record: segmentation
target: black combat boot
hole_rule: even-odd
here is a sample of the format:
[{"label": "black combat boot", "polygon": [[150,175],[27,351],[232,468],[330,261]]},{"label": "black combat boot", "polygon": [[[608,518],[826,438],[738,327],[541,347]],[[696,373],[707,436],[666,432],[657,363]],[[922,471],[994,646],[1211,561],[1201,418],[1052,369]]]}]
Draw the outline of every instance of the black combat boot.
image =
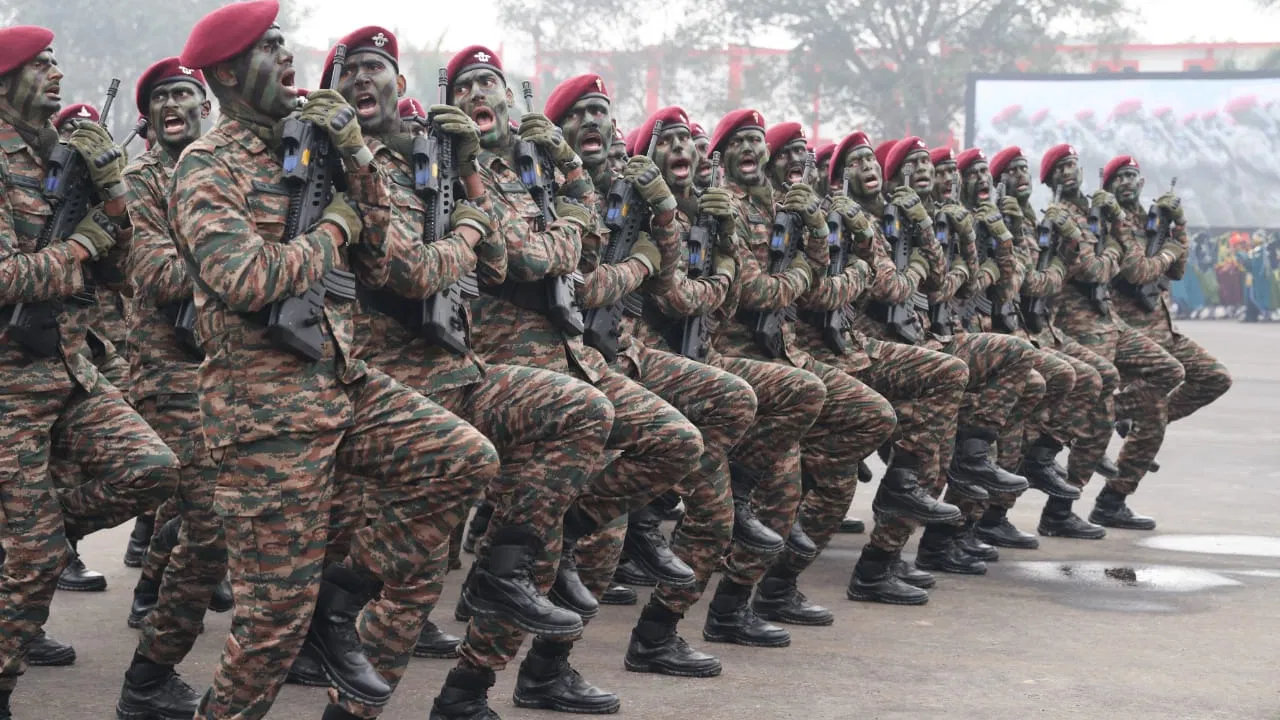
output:
[{"label": "black combat boot", "polygon": [[999,554],[995,547],[982,541],[976,534],[977,519],[970,519],[965,524],[962,531],[956,537],[957,544],[962,551],[969,556],[987,563],[999,561]]},{"label": "black combat boot", "polygon": [[929,571],[971,575],[981,575],[986,573],[987,568],[985,563],[965,553],[958,544],[957,537],[961,528],[955,525],[943,524],[927,525],[921,537],[915,563],[917,567]]},{"label": "black combat boot", "polygon": [[224,577],[215,587],[210,599],[209,610],[216,613],[222,613],[230,611],[234,608],[234,593],[230,581],[228,577]]},{"label": "black combat boot", "polygon": [[495,672],[490,669],[476,669],[464,667],[455,667],[449,673],[440,694],[435,698],[429,716],[429,720],[500,720],[498,714],[489,708],[487,701],[487,693],[495,681]]},{"label": "black combat boot", "polygon": [[1089,517],[1090,522],[1101,526],[1121,529],[1140,530],[1155,530],[1157,521],[1150,517],[1136,514],[1126,505],[1126,496],[1107,485],[1098,495],[1095,506]]},{"label": "black combat boot", "polygon": [[490,503],[483,501],[476,505],[475,512],[467,527],[462,544],[462,550],[468,553],[475,553],[476,540],[486,533],[494,511],[494,506]]},{"label": "black combat boot", "polygon": [[1026,449],[1020,468],[1021,474],[1026,477],[1029,486],[1052,497],[1057,497],[1075,501],[1081,496],[1081,490],[1066,482],[1065,475],[1059,475],[1054,466],[1056,457],[1064,446],[1049,436],[1041,436]]},{"label": "black combat boot", "polygon": [[805,561],[811,561],[817,558],[820,550],[804,530],[801,522],[798,517],[792,524],[785,545],[786,550],[791,554]]},{"label": "black combat boot", "polygon": [[620,699],[615,695],[591,685],[567,662],[573,642],[558,642],[539,637],[534,639],[529,652],[519,668],[513,701],[517,707],[553,710],[567,713],[590,714],[608,714],[617,712],[621,704]]},{"label": "black combat boot", "polygon": [[11,690],[0,690],[0,720],[12,720],[12,714],[10,706]]},{"label": "black combat boot", "polygon": [[599,604],[617,606],[630,606],[638,604],[638,594],[631,588],[614,582],[609,585],[602,594]]},{"label": "black combat boot", "polygon": [[752,647],[788,647],[792,638],[786,630],[766,622],[759,617],[750,606],[751,587],[738,584],[726,577],[722,577],[710,604],[703,632],[704,639],[710,642],[732,643]]},{"label": "black combat boot", "polygon": [[455,605],[454,616],[458,622],[466,623],[470,621],[474,614],[467,600],[467,589],[473,582],[479,561],[472,563],[460,588],[460,595]]},{"label": "black combat boot", "polygon": [[630,514],[628,528],[625,535],[623,551],[639,566],[663,583],[676,587],[691,585],[696,579],[693,570],[671,551],[668,541],[660,527],[661,519],[657,510],[647,506]]},{"label": "black combat boot", "polygon": [[1079,539],[1103,539],[1106,535],[1106,530],[1101,526],[1089,523],[1072,512],[1072,501],[1050,497],[1045,505],[1038,528],[1039,535]]},{"label": "black combat boot", "polygon": [[124,557],[124,565],[133,568],[140,568],[145,560],[148,551],[151,538],[154,531],[155,518],[154,514],[145,514],[137,517],[129,538]]},{"label": "black combat boot", "polygon": [[431,621],[427,620],[421,630],[413,651],[414,656],[420,658],[447,659],[457,658],[459,654],[459,646],[463,639],[443,631]]},{"label": "black combat boot", "polygon": [[1115,461],[1109,457],[1104,455],[1095,468],[1095,473],[1109,480],[1113,480],[1118,476],[1119,472],[1118,466]]},{"label": "black combat boot", "polygon": [[320,720],[360,720],[359,716],[349,712],[339,705],[333,704],[329,704],[326,708]]},{"label": "black combat boot", "polygon": [[948,474],[980,486],[989,492],[1019,493],[1027,489],[1028,484],[1025,478],[1008,472],[1000,468],[991,456],[991,444],[997,440],[998,434],[994,431],[970,427],[960,427],[957,432],[954,452]]},{"label": "black combat boot", "polygon": [[392,688],[373,667],[365,655],[355,627],[356,618],[365,604],[380,593],[381,582],[363,572],[340,565],[330,565],[324,569],[315,610],[304,643],[311,648],[325,673],[339,692],[368,705],[381,706],[390,699]]},{"label": "black combat boot", "polygon": [[639,567],[629,558],[624,553],[615,571],[613,578],[614,582],[636,587],[655,587],[658,580]]},{"label": "black combat boot", "polygon": [[681,507],[682,499],[679,494],[672,490],[669,490],[664,493],[653,500],[649,504],[658,514],[663,521],[668,521],[677,522],[683,517],[684,513]]},{"label": "black combat boot", "polygon": [[136,653],[125,675],[124,683],[116,709],[116,715],[119,720],[189,720],[194,716],[202,696],[181,678],[172,665],[154,663]]},{"label": "black combat boot", "polygon": [[464,585],[462,599],[455,617],[464,607],[475,615],[506,618],[527,632],[563,637],[579,634],[583,627],[580,615],[557,606],[539,593],[533,578],[533,563],[541,540],[526,526],[507,526],[497,531],[484,557],[473,564],[469,581]]},{"label": "black combat boot", "polygon": [[809,602],[806,597],[797,587],[798,572],[783,566],[783,563],[775,563],[767,572],[758,586],[752,608],[759,617],[767,621],[808,626],[828,626],[834,622],[834,615],[829,609]]},{"label": "black combat boot", "polygon": [[919,459],[899,449],[893,455],[893,463],[886,472],[873,501],[873,511],[878,515],[907,517],[922,523],[953,522],[962,518],[959,507],[935,499],[920,485],[918,474],[920,467]]},{"label": "black combat boot", "polygon": [[869,545],[864,547],[857,563],[846,591],[846,595],[850,600],[882,603],[897,605],[922,605],[928,602],[928,594],[925,590],[906,583],[895,575],[892,570],[896,554]]},{"label": "black combat boot", "polygon": [[752,471],[732,461],[729,465],[731,476],[731,485],[735,514],[733,533],[733,541],[759,553],[774,554],[781,552],[784,544],[784,539],[777,533],[760,522],[751,506],[750,496],[757,483],[757,478]]},{"label": "black combat boot", "polygon": [[583,619],[590,619],[598,614],[598,602],[591,591],[582,583],[576,564],[576,546],[579,539],[595,531],[599,526],[575,505],[570,507],[565,516],[562,549],[556,576],[548,596],[552,603],[575,613]]},{"label": "black combat boot", "polygon": [[56,585],[59,590],[78,592],[98,592],[105,591],[107,587],[107,580],[103,574],[88,569],[80,557],[77,548],[78,541],[68,539],[67,543],[69,548],[69,562],[60,575]]},{"label": "black combat boot", "polygon": [[311,687],[330,687],[331,683],[322,668],[314,650],[304,644],[295,659],[286,677],[285,683],[295,685]]},{"label": "black combat boot", "polygon": [[711,655],[692,649],[677,632],[677,626],[683,615],[672,611],[652,600],[643,610],[638,623],[632,631],[630,641],[624,660],[625,669],[634,672],[662,674],[671,676],[703,678],[721,675],[722,667],[719,659]]},{"label": "black combat boot", "polygon": [[130,611],[127,620],[127,625],[131,628],[136,629],[140,628],[147,615],[154,609],[158,602],[159,582],[152,580],[144,574],[139,577],[133,592],[133,598]]},{"label": "black combat boot", "polygon": [[1007,518],[1007,509],[993,506],[986,510],[976,529],[977,536],[990,545],[1001,547],[1023,549],[1039,549],[1039,542],[1036,536],[1019,530]]},{"label": "black combat boot", "polygon": [[936,579],[932,574],[917,568],[901,558],[901,550],[894,553],[891,565],[891,573],[900,580],[913,587],[926,590],[936,586]]},{"label": "black combat boot", "polygon": [[863,520],[855,518],[845,518],[840,521],[838,532],[844,534],[860,534],[865,532],[866,526]]},{"label": "black combat boot", "polygon": [[38,633],[26,646],[28,664],[32,666],[70,666],[76,661],[76,651],[72,645],[60,642],[47,635],[42,628]]}]

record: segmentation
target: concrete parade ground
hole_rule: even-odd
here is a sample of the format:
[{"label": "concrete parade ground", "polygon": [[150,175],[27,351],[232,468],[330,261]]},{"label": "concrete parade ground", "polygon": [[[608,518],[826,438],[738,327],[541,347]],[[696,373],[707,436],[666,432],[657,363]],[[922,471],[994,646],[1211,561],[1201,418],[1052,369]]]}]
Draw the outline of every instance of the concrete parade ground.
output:
[{"label": "concrete parade ground", "polygon": [[[1042,538],[1039,551],[1004,550],[985,578],[942,575],[924,607],[893,607],[847,601],[844,588],[866,535],[840,535],[800,582],[809,599],[835,610],[836,623],[828,628],[792,627],[792,645],[782,649],[753,649],[707,643],[701,638],[706,599],[680,625],[691,645],[722,657],[725,672],[714,679],[679,679],[626,672],[621,661],[640,607],[602,607],[571,659],[588,680],[623,697],[620,717],[641,719],[754,720],[953,719],[957,720],[1098,719],[1280,720],[1280,325],[1189,321],[1180,328],[1221,358],[1233,373],[1234,386],[1220,401],[1170,428],[1159,458],[1162,470],[1147,477],[1129,505],[1160,522],[1155,533],[1111,530],[1102,542]],[[129,525],[89,537],[80,546],[89,567],[109,576],[106,593],[57,592],[47,628],[55,638],[75,644],[79,658],[71,668],[30,668],[13,695],[14,717],[23,720],[104,720],[115,717],[114,705],[138,635],[125,624],[137,572],[121,564]],[[384,715],[387,720],[424,720],[453,661],[415,660]],[[207,616],[205,633],[179,671],[199,690],[208,685],[228,630],[230,614]],[[270,716],[290,720],[319,718],[327,701],[325,691],[290,686],[283,689]],[[558,717],[548,712],[516,709],[510,701],[517,666],[510,666],[490,694],[492,707],[506,720]],[[463,572],[450,575],[435,621],[459,635],[464,628],[451,617]],[[1045,496],[1030,490],[1010,516],[1021,529],[1033,531]],[[852,515],[869,520],[874,485],[860,487]],[[1085,516],[1103,482],[1096,477],[1076,509]]]}]

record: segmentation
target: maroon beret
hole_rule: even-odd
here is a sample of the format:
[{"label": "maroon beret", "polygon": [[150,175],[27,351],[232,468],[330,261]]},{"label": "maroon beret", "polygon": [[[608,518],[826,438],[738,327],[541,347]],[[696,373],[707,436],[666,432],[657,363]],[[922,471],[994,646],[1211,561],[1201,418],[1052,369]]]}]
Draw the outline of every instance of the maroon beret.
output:
[{"label": "maroon beret", "polygon": [[0,75],[6,74],[22,66],[50,47],[55,36],[51,30],[37,26],[14,26],[0,29]]},{"label": "maroon beret", "polygon": [[976,162],[988,160],[980,148],[970,148],[961,152],[955,159],[958,170],[963,173]]},{"label": "maroon beret", "polygon": [[803,127],[799,122],[782,122],[769,127],[765,134],[765,141],[771,157],[775,155],[784,147],[793,141],[805,139]]},{"label": "maroon beret", "polygon": [[898,141],[888,153],[885,161],[884,174],[886,180],[893,178],[901,168],[907,157],[913,153],[920,151],[928,152],[928,148],[919,136],[911,136]]},{"label": "maroon beret", "polygon": [[397,107],[398,111],[398,115],[401,119],[420,118],[425,119],[429,115],[419,100],[407,97],[400,100]]},{"label": "maroon beret", "polygon": [[[856,131],[840,140],[833,148],[831,162],[828,168],[828,183],[834,183],[840,180],[842,176],[842,171],[839,167],[844,163],[846,154],[852,150],[861,147],[872,147],[869,138],[863,131]],[[886,144],[891,146],[892,142]]]},{"label": "maroon beret", "polygon": [[831,158],[836,148],[836,144],[828,142],[814,148],[815,154],[815,161],[817,164],[821,164]]},{"label": "maroon beret", "polygon": [[82,103],[71,105],[62,109],[53,117],[52,122],[54,128],[59,130],[64,123],[73,120],[81,120],[93,122],[98,122],[100,118],[99,112],[93,105]]},{"label": "maroon beret", "polygon": [[204,69],[233,58],[247,50],[268,31],[277,18],[279,10],[279,0],[253,0],[249,2],[238,2],[229,4],[204,16],[193,28],[179,57],[181,64],[189,68]]},{"label": "maroon beret", "polygon": [[640,129],[636,128],[626,133],[624,140],[624,144],[627,149],[627,154],[630,155],[630,149],[633,145]]},{"label": "maroon beret", "polygon": [[557,85],[548,96],[543,113],[554,123],[559,124],[574,104],[585,97],[600,97],[607,100],[611,100],[602,77],[593,73],[589,73],[571,78]]},{"label": "maroon beret", "polygon": [[1109,161],[1104,168],[1102,179],[1103,186],[1105,187],[1110,184],[1116,174],[1122,169],[1128,167],[1139,169],[1139,164],[1132,156],[1126,155],[1120,155]]},{"label": "maroon beret", "polygon": [[647,151],[648,147],[647,143],[651,137],[655,126],[658,121],[663,122],[663,131],[679,127],[689,127],[689,122],[687,114],[680,106],[668,106],[657,111],[649,116],[636,131],[634,141],[638,147],[628,143],[627,149],[629,155],[635,155]]},{"label": "maroon beret", "polygon": [[177,57],[171,57],[159,61],[147,68],[139,79],[135,87],[135,100],[138,111],[144,115],[148,112],[150,100],[150,93],[154,87],[171,82],[185,80],[197,83],[202,87],[206,87],[205,77],[199,69],[193,69],[182,65]]},{"label": "maroon beret", "polygon": [[1017,146],[1010,146],[1001,150],[994,156],[990,162],[990,170],[994,179],[998,182],[1000,177],[1011,163],[1013,160],[1024,157],[1022,150]]},{"label": "maroon beret", "polygon": [[690,126],[690,130],[692,137],[696,138],[701,137],[709,137],[709,136],[704,127],[700,123],[694,122]]},{"label": "maroon beret", "polygon": [[748,129],[764,130],[764,120],[758,111],[751,109],[738,109],[723,116],[713,132],[710,151],[714,152],[720,150],[723,143],[727,141],[732,134],[739,130]]},{"label": "maroon beret", "polygon": [[889,154],[899,141],[895,140],[888,140],[883,142],[877,146],[874,151],[877,161],[881,165],[882,173],[887,180],[887,173],[882,172],[887,164]]},{"label": "maroon beret", "polygon": [[379,26],[367,26],[356,30],[339,39],[328,53],[322,68],[320,88],[327,89],[331,78],[332,66],[336,55],[337,45],[346,46],[347,57],[359,52],[372,52],[380,55],[391,61],[398,71],[399,61],[398,42],[393,32]]},{"label": "maroon beret", "polygon": [[932,149],[929,154],[931,161],[935,166],[946,164],[953,164],[958,161],[953,149],[949,146]]},{"label": "maroon beret", "polygon": [[450,88],[448,97],[452,97],[452,86],[454,81],[462,71],[475,67],[487,68],[495,72],[505,80],[501,60],[496,53],[483,46],[474,45],[466,48],[456,54],[447,65],[447,82]]},{"label": "maroon beret", "polygon": [[1073,146],[1064,143],[1056,145],[1047,150],[1042,158],[1040,169],[1040,182],[1047,184],[1055,165],[1060,161],[1070,156],[1076,156],[1077,154]]}]

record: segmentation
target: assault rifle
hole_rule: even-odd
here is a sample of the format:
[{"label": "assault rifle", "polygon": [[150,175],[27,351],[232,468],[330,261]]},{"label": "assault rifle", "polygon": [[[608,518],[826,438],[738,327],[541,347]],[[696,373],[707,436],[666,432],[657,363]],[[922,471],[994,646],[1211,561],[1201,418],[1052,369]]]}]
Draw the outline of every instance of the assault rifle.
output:
[{"label": "assault rifle", "polygon": [[[925,293],[917,292],[913,297],[916,307],[927,313],[931,329],[940,334],[950,334],[954,315],[952,301],[930,301]],[[959,241],[954,224],[949,214],[941,212],[940,207],[934,218],[934,233],[944,255],[945,267],[949,270],[954,261],[958,251]]]},{"label": "assault rifle", "polygon": [[[912,248],[911,237],[905,232],[899,207],[891,202],[886,202],[883,218],[883,231],[890,245],[894,264],[898,272],[902,272],[908,267]],[[909,345],[919,341],[922,336],[917,315],[914,310],[913,298],[909,298],[904,302],[891,305],[882,304],[883,319],[887,326]],[[903,176],[908,177],[914,172],[913,163],[908,163],[904,165]]]},{"label": "assault rifle", "polygon": [[[827,216],[828,235],[829,263],[826,275],[831,278],[837,277],[842,274],[852,253],[852,247],[845,240],[846,231],[844,217],[833,209]],[[844,355],[848,350],[846,331],[849,325],[847,306],[821,312],[820,327],[824,342],[835,354]],[[843,197],[850,197],[851,169],[846,167],[843,178],[842,193]]]},{"label": "assault rifle", "polygon": [[[620,263],[628,257],[643,233],[647,232],[653,211],[643,200],[630,181],[619,177],[611,185],[606,201],[605,225],[611,231],[609,240],[603,249],[599,262],[600,266]],[[612,362],[616,357],[619,349],[620,327],[625,305],[629,315],[638,316],[643,307],[641,298],[633,293],[605,307],[593,308],[584,311],[584,342],[598,350],[607,361]],[[648,158],[653,159],[662,130],[663,122],[655,123],[646,154]]]},{"label": "assault rifle", "polygon": [[[1153,203],[1149,208],[1144,229],[1146,243],[1144,256],[1151,258],[1158,254],[1172,237],[1173,225],[1171,213],[1160,208]],[[1119,289],[1138,300],[1142,307],[1149,312],[1159,308],[1162,293],[1170,287],[1168,275],[1161,275],[1157,280],[1141,285],[1135,285],[1121,277],[1116,282]],[[1176,188],[1177,177],[1171,180],[1170,193]]]},{"label": "assault rifle", "polygon": [[[543,232],[556,219],[552,204],[555,193],[554,171],[548,158],[531,143],[521,140],[516,142],[515,155],[517,170],[524,185],[541,211],[541,221],[536,229]],[[581,336],[584,331],[582,312],[576,300],[576,285],[584,281],[581,274],[576,270],[566,275],[546,278],[547,306],[548,317],[559,330],[569,336]],[[522,93],[528,113],[534,112],[532,84],[525,80],[522,84]]]},{"label": "assault rifle", "polygon": [[[1077,288],[1085,293],[1101,317],[1110,318],[1110,283],[1089,283],[1077,281],[1073,281]],[[1090,203],[1087,219],[1090,232],[1094,234],[1096,241],[1095,249],[1099,255],[1106,249],[1109,230],[1106,220],[1102,214],[1100,206]],[[1099,169],[1100,190],[1105,189],[1103,181],[1104,169]],[[1084,198],[1083,192],[1081,188],[1081,198]]]},{"label": "assault rifle", "polygon": [[[283,182],[289,189],[289,205],[283,235],[287,240],[313,227],[321,219],[325,208],[332,199],[335,184],[345,184],[339,157],[334,153],[328,132],[314,124],[290,116],[282,128]],[[268,310],[267,335],[278,345],[307,360],[318,361],[323,355],[324,336],[322,322],[326,295],[347,301],[356,299],[355,274],[332,268],[302,295],[277,301]],[[329,88],[338,86],[348,48],[338,44],[331,69]]]},{"label": "assault rifle", "polygon": [[[720,232],[719,222],[715,217],[705,214],[698,214],[688,232],[685,241],[688,252],[687,276],[691,281],[710,276],[714,273],[715,249]],[[663,334],[669,345],[684,357],[698,361],[705,361],[709,350],[709,328],[706,317],[702,315],[685,316],[679,323],[668,323],[668,329]],[[711,168],[710,187],[721,187],[720,152],[714,152],[711,157]]]},{"label": "assault rifle", "polygon": [[[64,239],[70,236],[78,225],[100,201],[83,158],[67,144],[60,143],[51,151],[46,163],[46,172],[42,187],[42,193],[54,210],[43,226],[35,246],[35,252],[43,250],[55,239]],[[63,299],[14,304],[8,318],[8,334],[32,356],[44,358],[56,356],[60,345],[60,335],[57,317],[63,309]],[[93,274],[107,269],[98,270],[99,262],[84,268],[84,289],[65,301],[85,308],[97,304]],[[112,78],[98,123],[104,128],[120,83],[119,78]],[[115,160],[115,156],[95,158],[94,163],[101,166]],[[112,225],[104,214],[96,220],[105,227]]]},{"label": "assault rifle", "polygon": [[[985,295],[974,297],[972,306],[977,312],[991,316],[994,327],[999,331],[1008,333],[1016,331],[1020,325],[1017,306],[1012,298],[1001,298],[998,281],[987,288]],[[992,237],[985,223],[979,223],[976,236],[979,265],[985,262],[995,251],[998,238]],[[1005,186],[1002,182],[997,185],[995,194],[997,207],[1005,195]]]},{"label": "assault rifle", "polygon": [[[1039,253],[1036,270],[1042,273],[1047,271],[1057,253],[1058,244],[1053,227],[1047,218],[1047,212],[1037,226],[1036,230]],[[1046,298],[1037,296],[1022,296],[1021,301],[1023,316],[1028,329],[1033,333],[1041,333],[1049,324],[1049,308]],[[1059,205],[1061,198],[1061,186],[1055,188],[1052,205]]]}]

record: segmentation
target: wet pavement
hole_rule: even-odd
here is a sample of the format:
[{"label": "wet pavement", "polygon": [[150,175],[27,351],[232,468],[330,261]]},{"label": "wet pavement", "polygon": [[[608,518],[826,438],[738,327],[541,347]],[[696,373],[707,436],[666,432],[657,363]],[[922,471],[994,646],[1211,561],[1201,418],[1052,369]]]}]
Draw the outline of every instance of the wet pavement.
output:
[{"label": "wet pavement", "polygon": [[[1280,506],[1280,326],[1248,326],[1226,322],[1187,323],[1184,329],[1232,367],[1236,385],[1222,401],[1172,428],[1160,459],[1163,469],[1146,480],[1131,505],[1161,522],[1156,532],[1112,531],[1104,541],[1044,540],[1037,551],[1004,550],[985,577],[940,576],[929,605],[909,609],[847,602],[843,589],[866,535],[841,535],[801,582],[810,599],[834,609],[837,623],[829,628],[794,628],[791,647],[769,650],[711,645],[700,638],[706,603],[698,605],[681,627],[691,645],[720,655],[726,668],[719,679],[675,679],[625,672],[620,661],[639,608],[604,607],[572,657],[586,678],[623,696],[622,717],[713,720],[872,719],[1024,720],[1028,718],[1145,720],[1280,719]],[[18,720],[103,720],[114,716],[112,709],[137,634],[124,624],[136,572],[120,564],[128,527],[94,536],[81,545],[90,566],[109,574],[106,594],[57,593],[48,629],[58,638],[76,642],[80,660],[71,668],[33,668],[13,697]],[[383,717],[393,720],[423,720],[451,663],[416,659]],[[207,684],[228,629],[228,615],[208,617],[208,629],[181,670],[196,686]],[[285,687],[270,717],[319,719],[326,701],[322,691]],[[500,675],[492,704],[505,720],[557,717],[549,713],[514,709],[510,701],[515,666]],[[462,630],[451,617],[461,573],[450,574],[437,620],[448,631]],[[1018,526],[1032,531],[1044,497],[1031,492],[1010,516]],[[860,486],[854,514],[867,518],[874,486]],[[1087,512],[1101,482],[1093,482],[1079,506]]]}]

